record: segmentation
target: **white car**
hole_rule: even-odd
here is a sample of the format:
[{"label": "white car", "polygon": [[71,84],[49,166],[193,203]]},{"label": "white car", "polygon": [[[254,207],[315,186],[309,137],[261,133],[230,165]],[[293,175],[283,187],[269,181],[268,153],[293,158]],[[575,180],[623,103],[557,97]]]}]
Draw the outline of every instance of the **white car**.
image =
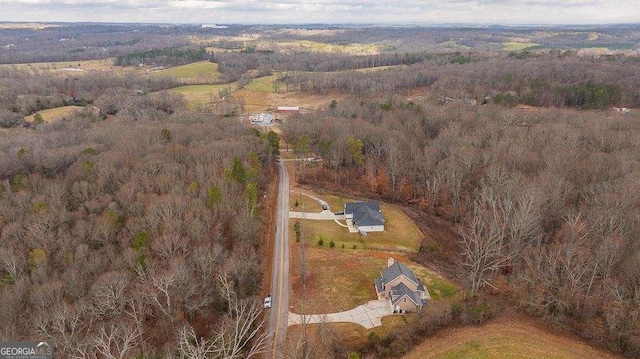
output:
[{"label": "white car", "polygon": [[266,298],[265,296],[264,303],[264,307],[265,309],[270,308],[271,308],[271,298],[269,294]]}]

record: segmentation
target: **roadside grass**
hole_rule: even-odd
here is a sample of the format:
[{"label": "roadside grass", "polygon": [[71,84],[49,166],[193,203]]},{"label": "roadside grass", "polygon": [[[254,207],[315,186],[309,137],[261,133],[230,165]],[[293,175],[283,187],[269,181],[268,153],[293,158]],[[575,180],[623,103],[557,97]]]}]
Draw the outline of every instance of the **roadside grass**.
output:
[{"label": "roadside grass", "polygon": [[[358,233],[349,233],[348,229],[340,226],[333,221],[327,220],[306,220],[300,219],[302,235],[302,240],[311,246],[317,246],[318,241],[321,240],[325,243],[323,245],[328,247],[330,242],[334,241],[335,245],[335,249],[342,249],[342,245],[344,245],[346,249],[352,250],[355,244],[356,249],[365,249],[366,244]],[[341,221],[344,225],[344,220]]]},{"label": "roadside grass", "polygon": [[25,117],[26,122],[33,122],[36,114],[39,113],[42,117],[45,122],[48,123],[65,118],[70,116],[76,112],[85,108],[81,106],[63,106],[39,111],[31,115]]},{"label": "roadside grass", "polygon": [[201,61],[195,63],[173,67],[151,73],[151,76],[170,76],[175,78],[182,82],[188,83],[197,82],[201,83],[205,82],[209,83],[213,83],[221,79],[221,75],[218,70],[218,64],[207,61]]},{"label": "roadside grass", "polygon": [[502,317],[481,326],[471,326],[446,329],[437,333],[434,337],[428,339],[411,351],[404,359],[441,358],[445,359],[462,358],[604,358],[618,358],[622,357],[592,347],[571,336],[555,333],[540,327],[529,320],[521,318],[506,318]]},{"label": "roadside grass", "polygon": [[519,51],[532,47],[537,46],[540,44],[528,42],[503,42],[503,50],[508,51]]},{"label": "roadside grass", "polygon": [[[301,279],[298,260],[300,256],[299,249],[300,245],[293,243],[291,250],[293,259],[293,268],[291,273],[292,285],[292,302],[294,312],[308,314],[324,313],[348,310],[372,300],[377,300],[374,288],[374,280],[380,276],[381,270],[387,266],[388,257],[392,257],[410,267],[431,293],[430,283],[438,283],[442,288],[446,288],[447,297],[434,292],[433,299],[440,300],[453,297],[457,291],[455,287],[437,274],[409,260],[405,254],[379,251],[354,250],[350,248],[343,249],[336,244],[336,248],[329,248],[327,241],[322,246],[308,244],[304,247],[306,251],[308,278],[305,297]],[[295,238],[295,234],[291,233],[291,238]]]},{"label": "roadside grass", "polygon": [[[302,190],[294,189],[290,193],[290,210],[298,212],[318,212],[322,211],[321,205],[315,200],[305,195],[303,190],[301,195],[300,191]],[[295,206],[296,202],[298,203],[298,206]],[[294,221],[296,219],[291,219]]]}]

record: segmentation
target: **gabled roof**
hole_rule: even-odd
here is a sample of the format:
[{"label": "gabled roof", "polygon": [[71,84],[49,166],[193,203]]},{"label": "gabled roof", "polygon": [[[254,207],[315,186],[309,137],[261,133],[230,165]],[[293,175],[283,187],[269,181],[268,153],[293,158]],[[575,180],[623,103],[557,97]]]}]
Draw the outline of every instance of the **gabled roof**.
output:
[{"label": "gabled roof", "polygon": [[384,292],[382,280],[382,278],[376,278],[375,281],[375,285],[377,293],[381,293]]},{"label": "gabled roof", "polygon": [[353,223],[358,226],[373,226],[384,225],[385,220],[381,213],[379,203],[377,202],[352,202],[345,205],[345,214],[353,214]]},{"label": "gabled roof", "polygon": [[388,283],[400,276],[403,275],[408,279],[419,286],[420,282],[416,277],[412,270],[405,265],[401,263],[396,261],[392,265],[387,267],[382,270],[382,279],[384,283]]},{"label": "gabled roof", "polygon": [[391,289],[392,300],[392,304],[394,305],[401,300],[402,297],[407,296],[414,304],[419,305],[422,303],[415,293],[408,288],[404,283],[400,283]]}]

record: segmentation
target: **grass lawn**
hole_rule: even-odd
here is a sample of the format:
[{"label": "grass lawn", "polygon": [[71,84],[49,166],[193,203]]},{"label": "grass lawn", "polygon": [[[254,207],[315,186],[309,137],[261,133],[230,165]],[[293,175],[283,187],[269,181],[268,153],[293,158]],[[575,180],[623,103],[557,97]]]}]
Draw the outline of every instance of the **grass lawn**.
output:
[{"label": "grass lawn", "polygon": [[[56,120],[60,120],[66,117],[70,116],[74,113],[83,109],[85,107],[79,106],[64,106],[50,109],[42,110],[38,112],[42,117],[45,122],[49,123]],[[34,114],[25,117],[25,121],[32,122],[36,114]]]},{"label": "grass lawn", "polygon": [[[397,253],[391,254],[386,252],[345,249],[339,247],[329,248],[327,242],[321,247],[317,245],[306,245],[306,253],[308,273],[308,280],[306,288],[306,301],[301,280],[298,261],[300,257],[299,246],[293,242],[291,250],[293,267],[291,273],[293,290],[291,303],[294,312],[299,313],[305,312],[309,314],[342,311],[351,309],[368,301],[377,299],[373,285],[375,278],[379,277],[382,269],[387,266],[387,261],[390,256],[408,265],[430,290],[429,283],[438,283],[441,289],[446,287],[446,292],[451,297],[457,292],[454,286],[438,275],[417,264],[410,262],[406,255]],[[447,298],[443,295],[437,296],[433,299]]]},{"label": "grass lawn", "polygon": [[381,210],[385,220],[385,231],[369,233],[364,239],[367,249],[403,250],[416,252],[419,249],[423,236],[413,221],[404,214],[400,208],[392,205],[381,203]]},{"label": "grass lawn", "polygon": [[[323,221],[301,220],[304,240],[311,244],[316,244],[319,239],[323,239],[328,244],[332,239],[339,249],[344,244],[346,248],[352,248],[355,244],[357,248],[417,252],[421,244],[422,234],[412,220],[405,215],[400,208],[392,205],[381,203],[381,209],[385,219],[385,231],[368,233],[367,237],[361,237],[359,233],[349,233],[348,229],[340,226],[331,221]],[[334,212],[343,210],[344,204],[355,200],[331,195],[317,196],[326,201]],[[295,203],[295,199],[292,193],[291,202]],[[319,212],[314,206],[311,212]],[[340,221],[345,225],[345,221]]]},{"label": "grass lawn", "polygon": [[605,358],[616,358],[620,357],[607,352],[596,349],[584,343],[577,338],[553,332],[540,327],[527,318],[502,318],[478,327],[473,326],[447,329],[439,332],[433,337],[428,339],[403,358],[408,359],[441,358],[445,359],[462,358]]},{"label": "grass lawn", "polygon": [[532,47],[539,45],[540,44],[535,43],[519,42],[504,42],[503,45],[503,50],[508,51],[519,51]]},{"label": "grass lawn", "polygon": [[[302,195],[297,189],[292,189],[292,192],[290,192],[290,210],[298,212],[318,212],[322,211],[321,205],[315,200],[305,195],[304,194],[305,190],[302,190]],[[299,203],[297,207],[295,206],[296,202]]]},{"label": "grass lawn", "polygon": [[210,82],[212,83],[220,80],[221,75],[218,71],[218,64],[207,61],[202,61],[194,63],[170,68],[161,71],[153,72],[151,76],[170,76],[187,83],[196,81],[201,83],[204,82]]}]

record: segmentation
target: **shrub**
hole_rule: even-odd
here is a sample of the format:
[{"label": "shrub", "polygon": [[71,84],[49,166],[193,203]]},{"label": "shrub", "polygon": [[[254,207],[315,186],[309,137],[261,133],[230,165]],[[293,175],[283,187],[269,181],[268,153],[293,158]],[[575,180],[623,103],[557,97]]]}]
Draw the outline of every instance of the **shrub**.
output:
[{"label": "shrub", "polygon": [[334,248],[335,247],[335,243],[332,239],[329,243],[330,248]]},{"label": "shrub", "polygon": [[357,245],[355,244],[353,244],[352,249],[355,249],[353,250],[357,249]]},{"label": "shrub", "polygon": [[147,247],[150,241],[150,235],[146,232],[142,231],[135,233],[132,244],[132,248],[137,251],[145,247]]},{"label": "shrub", "polygon": [[48,255],[43,249],[37,248],[31,251],[28,255],[27,262],[27,269],[30,273],[31,272],[35,269],[41,265],[46,262]]},{"label": "shrub", "polygon": [[172,134],[169,129],[165,128],[164,127],[161,131],[160,138],[162,143],[166,143],[171,142],[172,138]]},{"label": "shrub", "polygon": [[321,246],[324,244],[324,241],[321,237],[317,242],[318,245]]},{"label": "shrub", "polygon": [[82,152],[84,154],[92,155],[96,155],[97,154],[97,150],[96,149],[92,147],[87,147],[89,148],[85,148]]},{"label": "shrub", "polygon": [[36,213],[49,208],[48,203],[44,201],[36,201],[32,206],[31,211],[32,213]]},{"label": "shrub", "polygon": [[40,113],[36,113],[34,117],[34,123],[36,124],[40,124],[44,123],[44,120],[41,114]]}]

